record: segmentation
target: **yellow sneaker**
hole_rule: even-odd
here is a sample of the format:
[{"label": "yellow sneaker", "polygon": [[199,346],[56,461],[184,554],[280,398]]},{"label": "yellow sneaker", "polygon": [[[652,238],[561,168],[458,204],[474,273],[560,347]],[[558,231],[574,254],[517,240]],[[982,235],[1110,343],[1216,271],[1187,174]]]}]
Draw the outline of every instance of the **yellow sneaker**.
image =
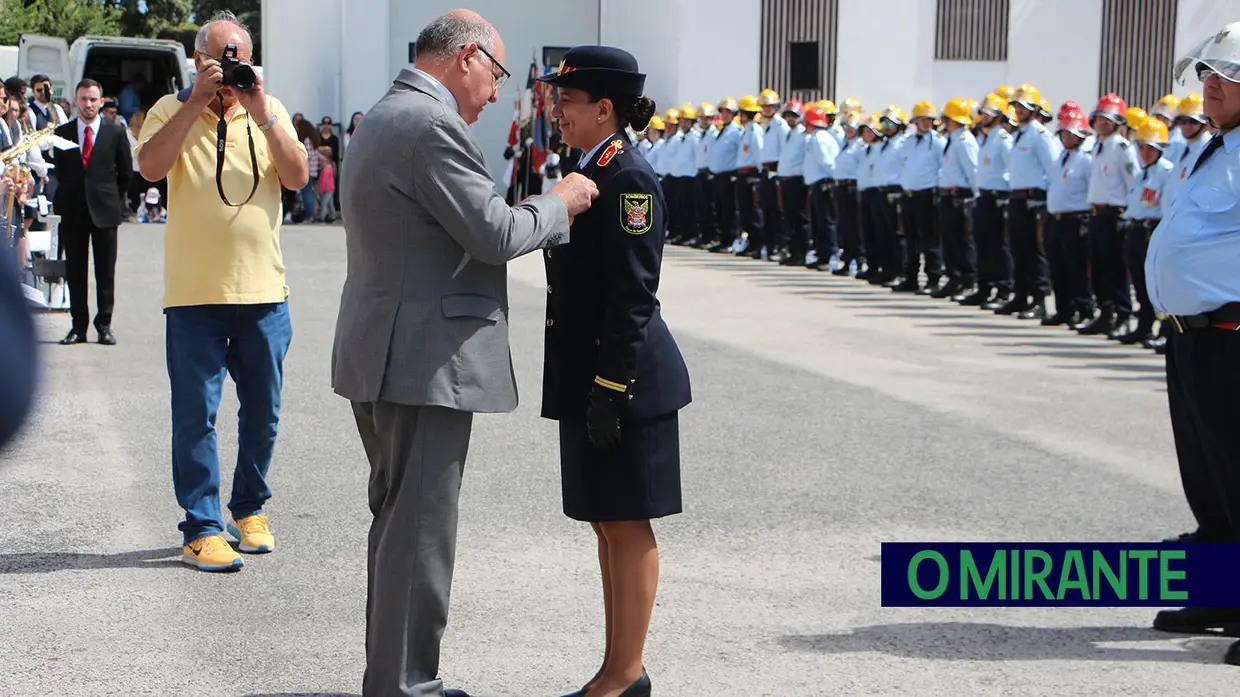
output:
[{"label": "yellow sneaker", "polygon": [[228,523],[228,530],[239,542],[238,548],[244,553],[266,553],[274,551],[275,545],[274,538],[270,531],[268,520],[265,515],[259,514],[242,518]]},{"label": "yellow sneaker", "polygon": [[221,535],[211,535],[196,539],[183,546],[183,553],[182,562],[202,570],[211,572],[237,570],[244,566],[244,562],[242,558]]}]

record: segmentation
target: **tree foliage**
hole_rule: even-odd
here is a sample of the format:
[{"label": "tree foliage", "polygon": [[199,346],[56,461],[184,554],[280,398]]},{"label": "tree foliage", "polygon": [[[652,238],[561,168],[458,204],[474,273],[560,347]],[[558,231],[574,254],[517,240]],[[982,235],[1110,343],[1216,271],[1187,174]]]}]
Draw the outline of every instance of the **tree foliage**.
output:
[{"label": "tree foliage", "polygon": [[6,0],[0,4],[0,44],[16,46],[22,34],[39,34],[63,38],[70,42],[84,35],[120,35],[122,13],[115,7],[115,3],[104,0]]}]

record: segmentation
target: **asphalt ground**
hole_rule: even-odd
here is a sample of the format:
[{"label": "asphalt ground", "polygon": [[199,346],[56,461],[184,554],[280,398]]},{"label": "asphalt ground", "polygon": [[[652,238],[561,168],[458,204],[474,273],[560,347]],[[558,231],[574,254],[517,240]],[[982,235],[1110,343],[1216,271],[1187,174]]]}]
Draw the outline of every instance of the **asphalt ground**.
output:
[{"label": "asphalt ground", "polygon": [[[1240,670],[1220,663],[1230,639],[1168,635],[1149,629],[1154,608],[886,608],[879,606],[880,544],[885,541],[1149,541],[1190,529],[1171,443],[1161,358],[1149,351],[805,270],[669,246],[661,291],[664,313],[690,365],[695,401],[682,415],[685,514],[657,522],[663,576],[646,658],[657,695],[693,696],[886,694],[1154,694],[1235,695]],[[283,233],[294,327],[268,512],[279,544],[275,554],[251,557],[239,574],[206,574],[181,565],[169,460],[169,416],[162,319],[162,227],[128,225],[121,230],[115,347],[54,345],[70,327],[66,313],[40,316],[46,371],[38,410],[22,439],[0,455],[0,502],[8,520],[0,536],[0,695],[358,695],[363,664],[367,466],[347,405],[329,387],[329,355],[345,260],[340,228],[288,226]],[[457,569],[441,670],[448,683],[480,696],[558,696],[592,675],[602,654],[602,617],[593,535],[561,514],[555,424],[538,418],[545,283],[541,259],[535,254],[510,264],[512,347],[522,397],[516,413],[477,417],[462,497]],[[236,447],[236,398],[226,391],[218,422],[222,460],[230,462]]]}]

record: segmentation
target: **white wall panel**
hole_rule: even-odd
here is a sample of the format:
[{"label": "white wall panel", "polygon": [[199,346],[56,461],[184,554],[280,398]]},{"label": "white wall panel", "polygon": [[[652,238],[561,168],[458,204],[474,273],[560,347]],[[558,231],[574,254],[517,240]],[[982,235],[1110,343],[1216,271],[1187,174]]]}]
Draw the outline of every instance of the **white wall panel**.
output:
[{"label": "white wall panel", "polygon": [[[601,1],[600,6],[600,44],[619,47],[629,52],[636,58],[641,69],[647,76],[645,91],[647,96],[653,99],[661,113],[678,103],[680,84],[683,78],[680,68],[680,41],[685,37],[679,22],[666,19],[670,13],[680,11],[674,5],[657,0],[632,0],[625,2]],[[638,17],[660,18],[656,21],[640,22],[641,31],[636,31]]]},{"label": "white wall panel", "polygon": [[[1077,100],[1088,113],[1098,99],[1098,78],[1100,70],[1100,46],[1102,26],[1102,0],[1011,0],[1011,9],[1008,69],[1006,83],[1015,87],[1026,82],[1033,84],[1052,105],[1052,113],[1057,112],[1060,104],[1067,99]],[[978,86],[983,89],[993,89],[993,85]],[[980,100],[984,93],[973,98]]]},{"label": "white wall panel", "polygon": [[929,60],[933,54],[935,0],[917,0],[894,5],[864,0],[839,0],[839,21],[836,88],[836,103],[848,97],[860,99],[866,112],[882,110],[887,104],[894,103],[908,110],[917,99],[913,95],[930,92],[929,75],[916,65],[920,59]]},{"label": "white wall panel", "polygon": [[938,109],[942,109],[948,100],[958,97],[977,100],[981,104],[987,91],[1007,81],[1008,64],[1004,62],[984,61],[934,61],[932,75],[933,94],[932,99]]},{"label": "white wall panel", "polygon": [[341,85],[341,102],[335,116],[336,120],[343,124],[340,133],[347,129],[352,113],[356,111],[366,112],[390,87],[393,74],[389,58],[390,32],[376,29],[390,26],[390,2],[386,0],[338,0],[341,27],[342,57],[337,69]]},{"label": "white wall panel", "polygon": [[711,101],[716,103],[726,96],[740,97],[759,93],[759,60],[761,29],[761,9],[759,0],[681,0],[673,4],[679,6],[681,28],[692,27],[691,31],[680,31],[676,39],[679,55],[675,64],[667,66],[669,70],[675,70],[680,79],[675,103]]},{"label": "white wall panel", "polygon": [[[340,68],[342,58],[341,49],[340,0],[266,0],[262,3],[263,69],[265,89],[283,102],[290,114],[300,112],[315,123],[324,115],[331,115],[335,121],[345,117],[339,114],[341,90]],[[388,0],[349,0],[350,4],[386,3]]]}]

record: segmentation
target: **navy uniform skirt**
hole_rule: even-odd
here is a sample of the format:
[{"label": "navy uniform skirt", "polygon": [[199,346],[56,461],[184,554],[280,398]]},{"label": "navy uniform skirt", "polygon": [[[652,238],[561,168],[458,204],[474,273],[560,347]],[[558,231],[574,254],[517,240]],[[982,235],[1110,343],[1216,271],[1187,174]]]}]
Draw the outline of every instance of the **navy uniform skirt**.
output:
[{"label": "navy uniform skirt", "polygon": [[620,446],[610,450],[599,449],[590,442],[586,422],[572,420],[559,422],[563,505],[565,515],[572,519],[590,522],[605,522],[647,520],[682,513],[678,414],[674,412],[668,415],[639,421],[622,421]]}]

